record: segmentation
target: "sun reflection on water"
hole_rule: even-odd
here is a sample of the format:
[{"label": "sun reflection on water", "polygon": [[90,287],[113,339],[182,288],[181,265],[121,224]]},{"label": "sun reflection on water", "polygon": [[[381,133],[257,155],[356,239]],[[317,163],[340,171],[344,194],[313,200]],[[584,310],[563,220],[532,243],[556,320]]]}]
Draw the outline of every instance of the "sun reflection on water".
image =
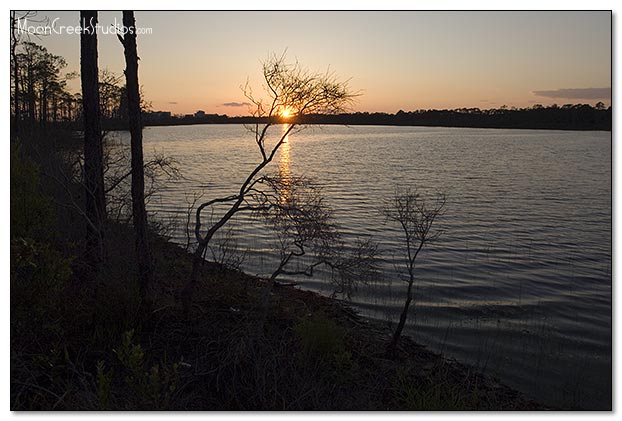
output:
[{"label": "sun reflection on water", "polygon": [[[287,201],[291,194],[291,179],[290,156],[290,149],[289,134],[285,138],[283,143],[280,148],[280,154],[278,164],[278,170],[279,178],[282,180],[279,200],[283,203]],[[282,127],[282,133],[285,134],[290,125],[284,124]]]}]

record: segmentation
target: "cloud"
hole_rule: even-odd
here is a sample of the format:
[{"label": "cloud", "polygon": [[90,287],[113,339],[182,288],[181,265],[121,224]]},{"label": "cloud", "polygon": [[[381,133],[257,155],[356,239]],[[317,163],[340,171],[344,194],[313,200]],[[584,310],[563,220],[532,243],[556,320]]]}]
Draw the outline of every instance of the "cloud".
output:
[{"label": "cloud", "polygon": [[251,104],[247,102],[229,102],[221,104],[222,106],[231,107],[237,107],[250,106]]},{"label": "cloud", "polygon": [[552,90],[533,91],[533,94],[544,97],[553,98],[578,99],[611,99],[611,90],[610,86],[605,88],[572,88]]}]

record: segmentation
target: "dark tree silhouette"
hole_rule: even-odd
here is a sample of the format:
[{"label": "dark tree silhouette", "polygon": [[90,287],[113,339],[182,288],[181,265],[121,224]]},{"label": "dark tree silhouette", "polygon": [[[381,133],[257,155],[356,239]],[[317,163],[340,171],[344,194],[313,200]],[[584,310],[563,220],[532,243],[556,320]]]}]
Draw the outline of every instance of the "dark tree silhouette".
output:
[{"label": "dark tree silhouette", "polygon": [[[360,283],[366,283],[376,274],[375,258],[377,247],[371,240],[358,240],[351,246],[348,252],[339,227],[334,221],[332,208],[327,204],[322,194],[322,189],[306,177],[280,173],[274,177],[266,176],[261,184],[264,188],[257,195],[257,209],[256,216],[263,220],[276,236],[276,249],[279,253],[279,263],[268,280],[269,292],[277,282],[277,278],[283,275],[300,275],[312,277],[317,266],[324,266],[331,270],[333,276],[332,283],[335,288],[332,296],[339,294],[349,298]],[[296,269],[292,270],[292,263],[296,263]],[[307,257],[304,262],[300,261],[303,256]]]},{"label": "dark tree silhouette", "polygon": [[23,65],[25,74],[23,77],[24,81],[21,83],[25,84],[24,95],[24,100],[27,111],[28,120],[35,123],[36,117],[36,103],[37,99],[36,90],[36,85],[38,85],[38,76],[39,70],[42,66],[46,52],[45,48],[31,42],[25,42],[23,46],[23,52],[18,55],[18,59],[17,61]]},{"label": "dark tree silhouette", "polygon": [[[350,91],[347,82],[339,81],[332,73],[311,73],[297,63],[291,64],[287,63],[284,54],[280,56],[274,55],[263,64],[263,73],[268,99],[255,98],[249,85],[245,86],[244,93],[253,105],[253,116],[259,119],[247,127],[253,135],[260,154],[260,161],[242,183],[237,193],[227,197],[217,198],[200,204],[196,210],[195,233],[197,244],[194,254],[192,274],[184,286],[181,295],[186,314],[190,309],[194,286],[197,280],[210,242],[218,230],[228,223],[238,212],[256,210],[256,205],[250,202],[260,186],[267,179],[260,174],[271,162],[280,148],[294,130],[296,119],[308,113],[334,114],[343,111],[349,105],[356,95]],[[202,211],[213,209],[215,205],[225,205],[226,209],[220,217],[203,232]],[[275,143],[269,144],[270,128],[279,123],[286,110],[289,114],[292,123],[276,137]]]},{"label": "dark tree silhouette", "polygon": [[144,192],[144,176],[140,96],[138,78],[138,57],[137,53],[135,20],[133,11],[123,11],[123,25],[126,30],[124,37],[118,36],[124,47],[126,66],[125,72],[127,91],[129,127],[131,136],[131,166],[132,174],[131,183],[133,222],[136,239],[136,248],[138,259],[140,290],[143,301],[147,299],[147,295],[152,273],[152,266],[147,234],[147,221]]},{"label": "dark tree silhouette", "polygon": [[399,322],[388,348],[389,353],[394,353],[396,349],[406,321],[410,305],[413,299],[413,288],[415,280],[415,263],[420,252],[426,245],[436,240],[441,235],[440,231],[432,232],[431,230],[436,218],[444,212],[446,197],[439,193],[434,204],[430,205],[416,190],[407,189],[402,191],[396,189],[394,197],[384,203],[382,211],[387,220],[397,224],[403,232],[405,247],[405,259],[404,264],[406,275],[404,279],[407,284],[406,298]]},{"label": "dark tree silhouette", "polygon": [[[22,19],[28,19],[32,20],[38,13],[33,11],[28,11],[18,15],[18,11],[11,11],[10,17],[11,33],[11,59],[14,97],[13,98],[13,111],[16,122],[19,121],[21,117],[20,96],[20,65],[21,61],[18,52],[18,48],[22,39],[22,33],[19,28],[18,22]],[[43,22],[40,20],[33,20],[36,22]]]},{"label": "dark tree silhouette", "polygon": [[103,169],[103,152],[99,108],[98,69],[97,34],[95,28],[97,21],[97,11],[80,11],[81,38],[81,78],[84,124],[84,172],[86,200],[85,215],[87,219],[86,242],[86,252],[91,265],[96,269],[104,259],[103,227],[106,215]]},{"label": "dark tree silhouette", "polygon": [[20,98],[19,89],[19,63],[17,57],[17,49],[19,41],[19,34],[17,26],[17,20],[16,11],[11,11],[11,56],[13,63],[14,93],[13,103],[14,111],[15,121],[19,121],[20,117],[19,96]]}]

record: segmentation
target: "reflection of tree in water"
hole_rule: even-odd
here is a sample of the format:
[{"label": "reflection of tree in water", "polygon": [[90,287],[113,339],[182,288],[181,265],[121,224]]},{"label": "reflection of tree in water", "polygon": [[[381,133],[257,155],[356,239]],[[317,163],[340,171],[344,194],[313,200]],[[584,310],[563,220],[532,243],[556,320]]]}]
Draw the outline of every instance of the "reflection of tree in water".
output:
[{"label": "reflection of tree in water", "polygon": [[[291,187],[290,150],[290,145],[288,137],[287,135],[280,149],[280,154],[278,164],[278,173],[281,180],[281,188],[279,192],[279,199],[282,204],[286,203],[292,194]],[[284,124],[282,127],[283,134],[287,131],[288,125]]]}]

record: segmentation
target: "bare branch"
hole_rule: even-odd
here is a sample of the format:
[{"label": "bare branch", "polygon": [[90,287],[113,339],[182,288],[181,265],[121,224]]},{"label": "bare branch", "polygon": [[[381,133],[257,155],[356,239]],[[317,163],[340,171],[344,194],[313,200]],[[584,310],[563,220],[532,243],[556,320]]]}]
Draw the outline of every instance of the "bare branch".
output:
[{"label": "bare branch", "polygon": [[[292,64],[286,62],[286,51],[279,55],[272,55],[261,65],[268,99],[259,98],[255,96],[248,80],[242,88],[243,93],[253,106],[252,115],[258,118],[265,118],[265,122],[261,128],[259,123],[246,127],[252,134],[262,159],[249,174],[240,186],[239,193],[225,198],[213,199],[200,205],[196,210],[195,235],[198,243],[193,264],[192,276],[186,284],[182,293],[185,308],[190,309],[191,292],[198,276],[205,251],[216,232],[229,222],[236,213],[245,211],[260,212],[272,212],[276,207],[269,201],[273,197],[255,187],[259,184],[270,185],[269,181],[260,174],[273,160],[277,152],[295,128],[297,118],[307,113],[334,113],[347,108],[358,94],[351,93],[347,82],[341,82],[331,73],[313,73],[303,68],[296,62]],[[202,211],[216,203],[231,203],[225,212],[202,234]],[[273,146],[267,147],[272,127],[286,110],[293,117],[292,122],[277,138]],[[257,203],[250,203],[249,200],[257,200]]]},{"label": "bare branch", "polygon": [[408,276],[406,280],[408,284],[405,303],[400,318],[399,322],[389,347],[391,354],[395,351],[405,324],[410,304],[413,299],[413,287],[415,280],[415,265],[418,255],[425,246],[435,241],[439,238],[441,231],[432,232],[432,226],[439,216],[444,214],[446,202],[446,198],[444,194],[438,192],[433,203],[422,196],[416,188],[401,190],[396,188],[394,196],[385,202],[381,211],[387,221],[393,222],[400,227],[404,236],[405,248],[405,265]]}]

